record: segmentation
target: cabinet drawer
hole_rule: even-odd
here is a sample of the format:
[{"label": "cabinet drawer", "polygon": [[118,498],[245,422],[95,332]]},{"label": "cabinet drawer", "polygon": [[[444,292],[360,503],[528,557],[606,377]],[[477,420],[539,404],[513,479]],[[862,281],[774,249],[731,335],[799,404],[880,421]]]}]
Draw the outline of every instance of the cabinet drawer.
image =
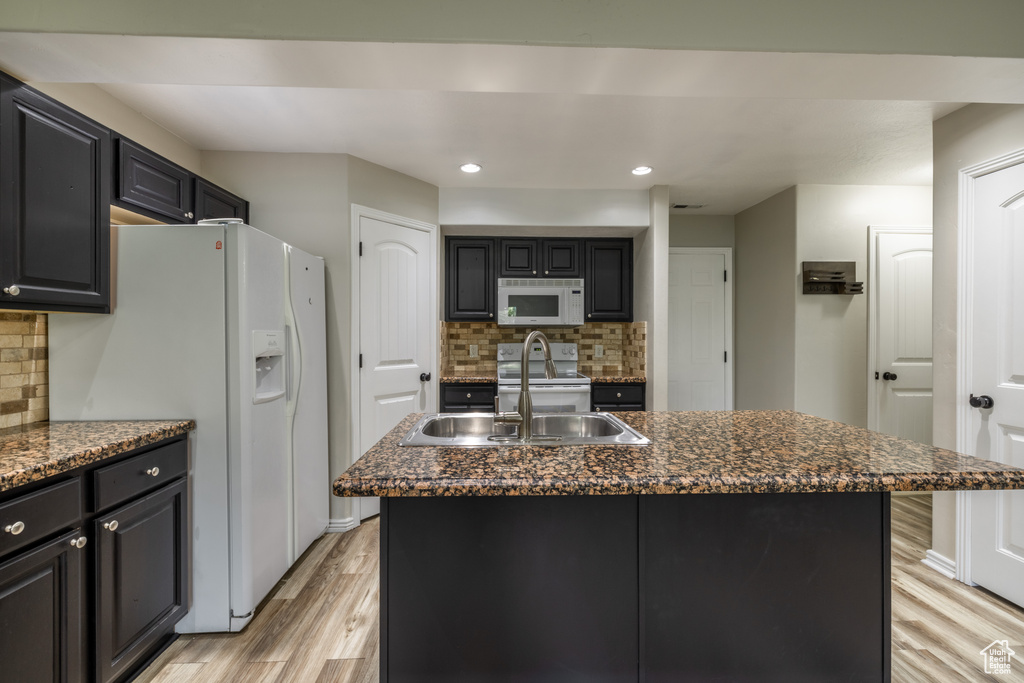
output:
[{"label": "cabinet drawer", "polygon": [[26,495],[0,505],[0,556],[59,531],[77,526],[80,520],[82,508],[81,501],[81,485],[79,477]]},{"label": "cabinet drawer", "polygon": [[442,391],[443,405],[448,406],[462,406],[479,407],[489,410],[493,409],[493,402],[496,395],[496,389],[492,386],[466,384],[468,385],[445,386]]},{"label": "cabinet drawer", "polygon": [[638,405],[643,402],[643,387],[638,385],[618,385],[614,386],[608,386],[592,387],[592,403],[597,404],[633,404]]},{"label": "cabinet drawer", "polygon": [[177,478],[184,476],[187,470],[187,440],[181,440],[97,470],[93,477],[94,497],[94,506],[96,511],[115,505],[147,491],[157,488]]}]

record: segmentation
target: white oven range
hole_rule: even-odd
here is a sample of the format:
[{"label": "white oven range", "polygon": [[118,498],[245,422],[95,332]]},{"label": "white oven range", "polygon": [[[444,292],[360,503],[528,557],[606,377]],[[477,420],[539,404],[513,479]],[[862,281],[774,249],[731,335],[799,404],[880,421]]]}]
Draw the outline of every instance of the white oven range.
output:
[{"label": "white oven range", "polygon": [[[576,343],[551,343],[550,348],[557,374],[555,379],[546,379],[544,371],[544,357],[541,345],[538,341],[531,348],[529,358],[529,383],[534,413],[553,412],[590,412],[590,378],[577,372],[578,349]],[[498,344],[498,409],[503,412],[517,410],[520,387],[520,370],[523,344]]]}]

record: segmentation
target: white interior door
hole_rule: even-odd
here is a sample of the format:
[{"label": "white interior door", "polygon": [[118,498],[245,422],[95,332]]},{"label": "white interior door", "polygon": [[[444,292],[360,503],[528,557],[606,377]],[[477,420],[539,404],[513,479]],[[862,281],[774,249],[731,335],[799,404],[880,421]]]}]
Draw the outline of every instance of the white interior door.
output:
[{"label": "white interior door", "polygon": [[668,338],[671,360],[668,378],[668,410],[726,410],[732,408],[731,338],[731,287],[726,274],[731,268],[731,249],[697,249],[671,248],[669,259],[669,323]]},{"label": "white interior door", "polygon": [[[362,253],[359,263],[359,352],[363,360],[359,376],[359,452],[360,456],[410,413],[434,411],[435,364],[437,337],[434,234],[420,227],[359,214],[359,231]],[[360,502],[360,519],[379,513],[379,499],[362,498]],[[430,380],[420,380],[428,374]]]},{"label": "white interior door", "polygon": [[[975,183],[971,333],[970,337],[971,393],[991,397],[993,408],[976,408],[972,411],[969,436],[974,455],[1024,468],[1024,163],[977,178]],[[1024,492],[987,491],[971,493],[971,513],[970,580],[1019,605],[1024,605]]]},{"label": "white interior door", "polygon": [[872,229],[872,284],[870,296],[872,305],[874,357],[873,370],[876,374],[869,393],[873,404],[869,413],[873,418],[871,428],[881,432],[929,444],[932,440],[932,241],[931,230],[902,231],[894,229]]}]

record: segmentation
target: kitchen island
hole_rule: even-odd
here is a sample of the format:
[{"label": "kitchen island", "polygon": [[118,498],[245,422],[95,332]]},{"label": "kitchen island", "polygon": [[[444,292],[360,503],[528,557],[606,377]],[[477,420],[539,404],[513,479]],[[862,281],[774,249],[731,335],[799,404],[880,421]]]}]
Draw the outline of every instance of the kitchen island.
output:
[{"label": "kitchen island", "polygon": [[652,441],[646,446],[595,446],[397,447],[397,442],[420,416],[410,415],[333,483],[336,496],[381,496],[381,681],[456,680],[602,681],[815,680],[884,681],[889,679],[889,491],[1024,488],[1024,471],[813,417],[788,411],[678,412],[619,413],[618,417]]}]

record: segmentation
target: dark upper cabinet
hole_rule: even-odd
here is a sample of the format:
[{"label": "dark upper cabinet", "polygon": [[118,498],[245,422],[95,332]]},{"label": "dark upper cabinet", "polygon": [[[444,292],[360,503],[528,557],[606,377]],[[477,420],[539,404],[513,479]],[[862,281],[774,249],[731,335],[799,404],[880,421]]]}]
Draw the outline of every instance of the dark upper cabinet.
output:
[{"label": "dark upper cabinet", "polygon": [[50,681],[64,683],[77,683],[83,679],[82,617],[83,605],[82,572],[85,552],[75,541],[82,537],[80,529],[76,529],[0,564],[0,659],[3,679],[9,681]]},{"label": "dark upper cabinet", "polygon": [[249,218],[249,203],[244,199],[194,174],[182,167],[126,138],[115,134],[116,161],[115,166],[114,193],[110,200],[114,205],[166,223],[195,223],[201,220],[217,218],[239,218],[248,223]]},{"label": "dark upper cabinet", "polygon": [[17,81],[0,74],[0,260],[0,308],[57,311],[109,312],[110,130]]},{"label": "dark upper cabinet", "polygon": [[534,277],[538,275],[539,248],[539,239],[501,238],[497,241],[499,245],[499,277]]},{"label": "dark upper cabinet", "polygon": [[497,275],[495,253],[496,244],[494,238],[448,237],[446,241],[446,319],[450,321],[468,321],[493,320],[496,308],[496,297]]},{"label": "dark upper cabinet", "polygon": [[112,200],[115,205],[162,221],[177,223],[193,222],[193,176],[188,170],[173,163],[124,137],[119,137],[116,141],[117,155],[115,193]]},{"label": "dark upper cabinet", "polygon": [[578,278],[582,276],[581,249],[581,244],[579,240],[567,239],[546,239],[541,241],[541,253],[542,257],[540,274],[545,277],[570,278]]},{"label": "dark upper cabinet", "polygon": [[629,322],[633,320],[633,298],[632,239],[628,238],[608,238],[584,240],[585,262],[585,278],[586,322],[611,321]]},{"label": "dark upper cabinet", "polygon": [[582,267],[580,255],[580,241],[572,239],[555,239],[499,238],[499,277],[579,278],[582,274]]},{"label": "dark upper cabinet", "polygon": [[196,177],[194,189],[194,213],[195,221],[220,218],[239,218],[247,223],[249,218],[249,202],[244,199],[217,186],[202,178]]}]

